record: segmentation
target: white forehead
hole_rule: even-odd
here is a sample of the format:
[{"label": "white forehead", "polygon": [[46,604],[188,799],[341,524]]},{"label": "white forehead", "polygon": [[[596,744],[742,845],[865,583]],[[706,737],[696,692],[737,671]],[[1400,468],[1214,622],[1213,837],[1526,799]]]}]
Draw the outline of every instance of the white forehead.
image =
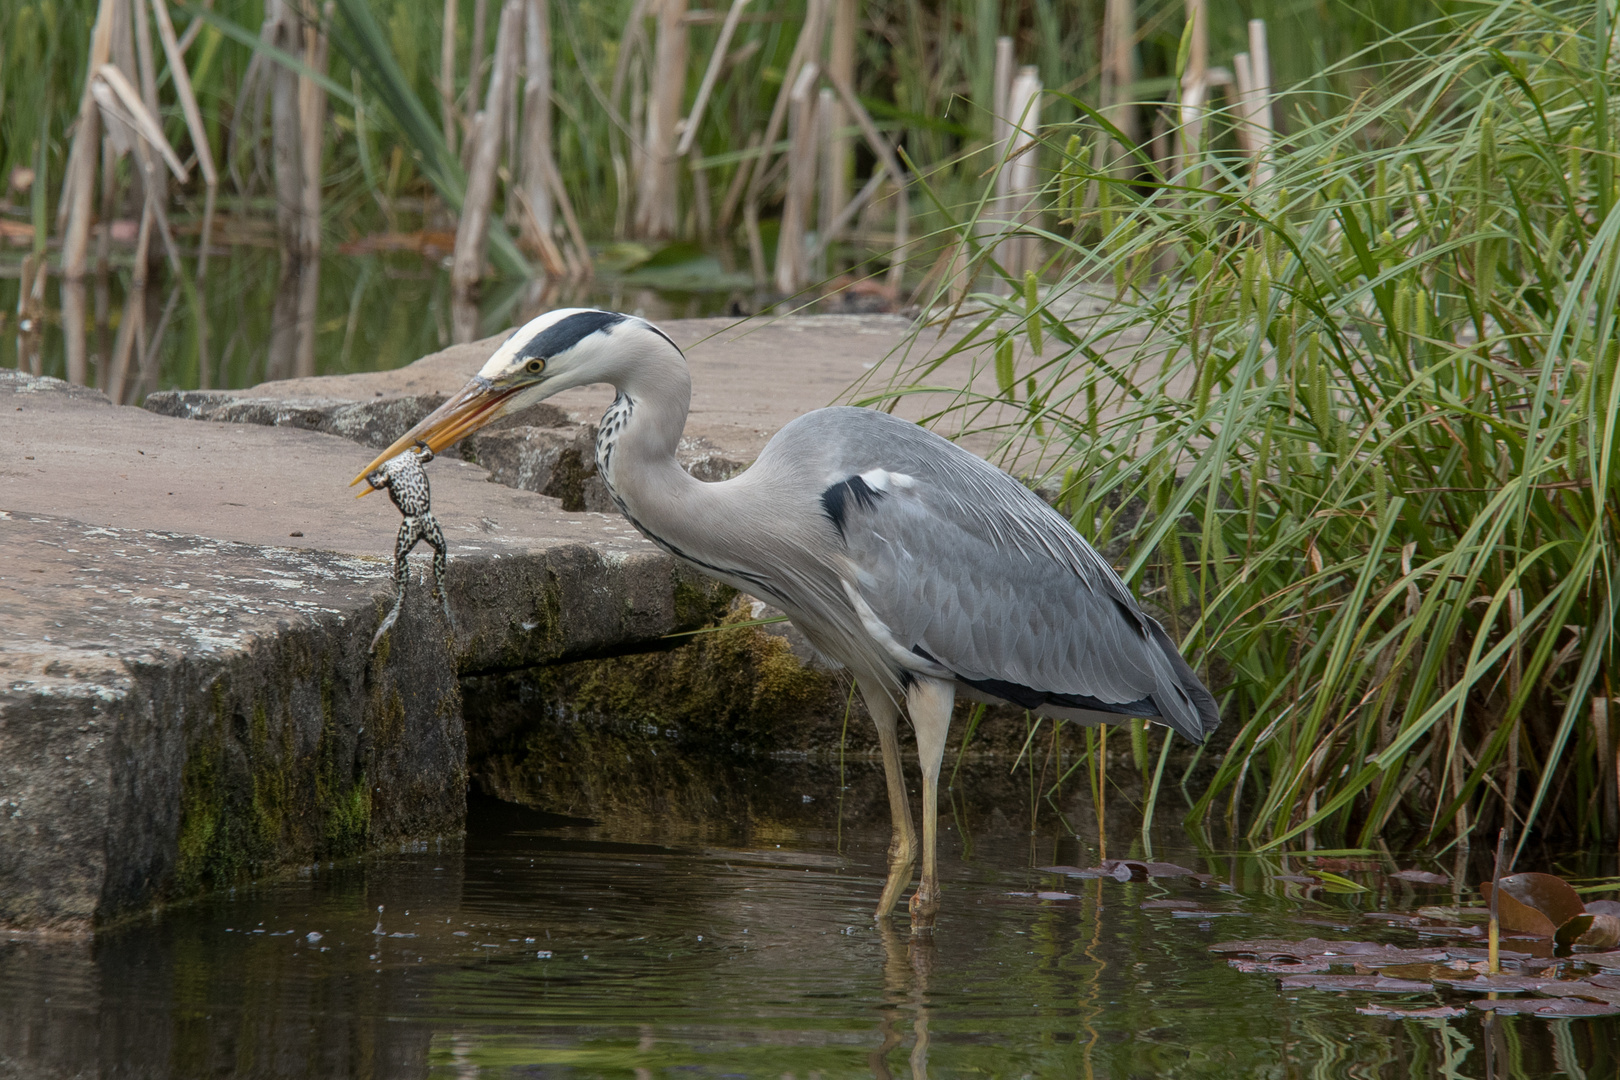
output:
[{"label": "white forehead", "polygon": [[618,313],[586,308],[564,308],[543,313],[515,331],[482,368],[480,374],[487,378],[495,378],[532,358],[551,359],[569,351],[588,338],[612,333],[615,327],[635,321],[632,317]]}]

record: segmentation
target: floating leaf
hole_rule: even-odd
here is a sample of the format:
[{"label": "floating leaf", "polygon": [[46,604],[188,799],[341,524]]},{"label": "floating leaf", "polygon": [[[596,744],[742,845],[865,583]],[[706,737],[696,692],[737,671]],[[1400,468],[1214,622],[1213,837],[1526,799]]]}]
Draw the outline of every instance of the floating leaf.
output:
[{"label": "floating leaf", "polygon": [[1585,910],[1589,913],[1620,916],[1620,901],[1614,900],[1598,900],[1585,902]]},{"label": "floating leaf", "polygon": [[1514,974],[1481,975],[1470,972],[1465,973],[1452,972],[1436,976],[1436,980],[1455,989],[1470,993],[1526,993],[1539,991],[1546,987],[1556,987],[1560,980],[1535,976]]},{"label": "floating leaf", "polygon": [[1375,1004],[1370,1004],[1356,1008],[1359,1014],[1376,1017],[1400,1019],[1448,1019],[1465,1015],[1466,1009],[1453,1006],[1437,1006],[1424,1008],[1406,1009]]},{"label": "floating leaf", "polygon": [[1035,894],[1035,898],[1039,900],[1063,901],[1077,899],[1076,895],[1071,893],[1054,891],[1040,891]]},{"label": "floating leaf", "polygon": [[1620,1004],[1620,990],[1597,984],[1591,979],[1572,982],[1565,981],[1557,991],[1565,996],[1576,996],[1586,999],[1614,1005]]},{"label": "floating leaf", "polygon": [[1419,884],[1444,885],[1449,884],[1451,879],[1448,875],[1415,869],[1397,871],[1389,875],[1391,878]]},{"label": "floating leaf", "polygon": [[1143,910],[1169,909],[1182,910],[1191,910],[1196,911],[1205,910],[1200,904],[1194,901],[1170,898],[1158,898],[1146,901],[1138,906]]},{"label": "floating leaf", "polygon": [[1302,974],[1285,977],[1281,980],[1281,989],[1316,989],[1336,991],[1352,990],[1395,993],[1415,993],[1432,991],[1433,987],[1429,982],[1405,979],[1388,978],[1378,975],[1348,975]]},{"label": "floating leaf", "polygon": [[1201,881],[1213,881],[1213,877],[1176,864],[1135,860],[1105,860],[1097,867],[1086,869],[1063,865],[1039,867],[1039,871],[1083,878],[1096,878],[1109,877],[1122,882],[1147,880],[1151,878],[1192,877]]},{"label": "floating leaf", "polygon": [[1501,1014],[1519,1014],[1549,1017],[1568,1017],[1620,1015],[1620,1006],[1568,997],[1560,997],[1548,999],[1511,999],[1475,1000],[1470,1002],[1470,1007],[1484,1011],[1491,1011]]},{"label": "floating leaf", "polygon": [[1602,949],[1610,949],[1620,944],[1620,916],[1602,913],[1584,913],[1573,917],[1558,928],[1555,940],[1560,949],[1577,945]]},{"label": "floating leaf", "polygon": [[1586,954],[1576,953],[1571,959],[1600,968],[1620,971],[1620,951],[1610,951],[1608,952]]},{"label": "floating leaf", "polygon": [[1299,941],[1291,941],[1280,939],[1259,939],[1222,942],[1209,946],[1209,950],[1218,954],[1233,954],[1248,955],[1258,959],[1289,957],[1301,959],[1315,955],[1325,955],[1342,951],[1345,946],[1360,944],[1347,941],[1329,941],[1317,938],[1309,938]]},{"label": "floating leaf", "polygon": [[1323,972],[1329,969],[1330,965],[1326,960],[1280,961],[1267,961],[1236,959],[1229,959],[1228,964],[1240,972],[1256,974],[1274,974],[1285,975]]}]

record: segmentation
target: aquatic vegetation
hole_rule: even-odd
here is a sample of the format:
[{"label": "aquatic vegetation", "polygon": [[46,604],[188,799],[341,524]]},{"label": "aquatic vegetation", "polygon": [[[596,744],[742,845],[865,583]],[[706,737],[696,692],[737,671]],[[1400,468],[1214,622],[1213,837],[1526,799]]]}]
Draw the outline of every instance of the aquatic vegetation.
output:
[{"label": "aquatic vegetation", "polygon": [[[1620,577],[1620,349],[1620,193],[1611,161],[1617,133],[1608,87],[1616,61],[1607,5],[1507,2],[1403,32],[1329,69],[1358,89],[1336,98],[1322,81],[1293,88],[1280,103],[1287,134],[1263,164],[1235,148],[1231,112],[1206,127],[1206,142],[1172,169],[1136,150],[1114,151],[1120,136],[1098,113],[1043,131],[1043,151],[1061,162],[1049,192],[1059,213],[1023,231],[1045,245],[1044,272],[1016,278],[997,261],[998,222],[971,216],[954,230],[966,269],[936,294],[986,378],[950,392],[935,427],[996,444],[1007,463],[1043,487],[1099,547],[1122,552],[1122,573],[1159,607],[1222,694],[1231,738],[1191,821],[1222,815],[1259,843],[1337,835],[1362,844],[1394,829],[1432,838],[1507,823],[1520,838],[1532,827],[1573,843],[1620,835],[1614,719],[1616,577]],[[930,365],[900,362],[865,388],[874,403],[929,389]],[[980,273],[1000,288],[963,294]]]}]

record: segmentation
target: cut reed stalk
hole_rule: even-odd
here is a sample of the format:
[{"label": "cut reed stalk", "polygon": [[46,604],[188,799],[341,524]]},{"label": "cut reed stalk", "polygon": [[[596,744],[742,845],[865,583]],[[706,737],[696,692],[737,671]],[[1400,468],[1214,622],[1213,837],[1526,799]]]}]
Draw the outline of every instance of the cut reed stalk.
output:
[{"label": "cut reed stalk", "polygon": [[[503,110],[509,107],[524,16],[523,0],[505,0],[499,17],[496,49],[489,87],[473,157],[456,237],[451,274],[452,293],[467,297],[482,277],[503,131]],[[471,341],[477,327],[458,322],[454,334],[456,341]]]},{"label": "cut reed stalk", "polygon": [[455,62],[458,20],[458,0],[445,0],[441,28],[440,65],[438,79],[438,85],[443,141],[453,156],[456,152],[458,131],[460,126],[455,89]]},{"label": "cut reed stalk", "polygon": [[551,271],[558,253],[553,235],[554,210],[548,174],[556,169],[553,150],[552,89],[552,56],[549,0],[527,0],[525,7],[525,74],[521,147],[517,154],[520,161],[518,190],[527,209],[520,235],[522,243],[546,257],[549,276],[558,276]]},{"label": "cut reed stalk", "polygon": [[[1100,96],[1102,108],[1107,119],[1131,144],[1137,139],[1137,107],[1134,102],[1132,88],[1136,80],[1136,17],[1134,0],[1106,0],[1103,27],[1102,61],[1100,77]],[[1117,151],[1107,155],[1110,161],[1119,156]]]},{"label": "cut reed stalk", "polygon": [[[60,206],[64,208],[66,229],[62,245],[62,271],[64,279],[77,281],[83,278],[87,265],[89,235],[92,222],[96,163],[99,147],[99,109],[92,91],[96,72],[106,64],[110,54],[114,15],[118,0],[101,0],[92,35],[79,111]],[[68,335],[79,334],[78,351],[83,355],[82,324],[78,329],[68,328]]]},{"label": "cut reed stalk", "polygon": [[659,239],[674,236],[680,227],[679,179],[677,151],[677,129],[685,96],[690,35],[685,21],[687,0],[658,0],[655,57],[647,105],[644,151],[636,178],[637,200],[633,231],[642,238]]},{"label": "cut reed stalk", "polygon": [[[826,122],[831,135],[826,150],[828,181],[824,196],[832,209],[841,208],[849,202],[854,163],[852,140],[846,131],[850,121],[840,101],[833,101]],[[831,30],[829,38],[827,66],[830,76],[852,86],[856,84],[856,55],[860,10],[859,0],[833,0]],[[836,238],[832,234],[823,239],[822,250]]]},{"label": "cut reed stalk", "polygon": [[152,0],[154,16],[158,26],[160,39],[205,185],[205,205],[199,241],[197,273],[199,281],[205,277],[211,239],[218,180],[214,158],[187,66],[168,11],[167,0]]},{"label": "cut reed stalk", "polygon": [[777,293],[790,297],[806,285],[809,276],[805,258],[805,246],[810,210],[813,203],[816,183],[817,130],[814,85],[819,73],[818,64],[808,63],[801,67],[790,94],[788,115],[789,137],[786,190],[778,239],[774,280]]}]

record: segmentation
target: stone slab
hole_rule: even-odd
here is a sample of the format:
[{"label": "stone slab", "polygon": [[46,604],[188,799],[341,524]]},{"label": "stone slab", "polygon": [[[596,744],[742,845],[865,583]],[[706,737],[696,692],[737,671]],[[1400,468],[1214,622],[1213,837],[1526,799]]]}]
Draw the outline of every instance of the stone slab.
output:
[{"label": "stone slab", "polygon": [[371,455],[349,438],[283,427],[197,423],[111,405],[98,394],[11,372],[0,376],[0,672],[0,925],[79,926],[238,877],[412,837],[459,832],[467,778],[458,681],[470,674],[648,648],[672,631],[703,625],[724,606],[725,591],[680,568],[616,517],[563,511],[556,500],[487,481],[483,467],[450,459],[433,467],[435,504],[453,548],[448,589],[459,618],[453,634],[419,585],[396,629],[371,654],[369,641],[391,594],[391,550],[399,515],[381,495],[357,501],[347,481]]}]

